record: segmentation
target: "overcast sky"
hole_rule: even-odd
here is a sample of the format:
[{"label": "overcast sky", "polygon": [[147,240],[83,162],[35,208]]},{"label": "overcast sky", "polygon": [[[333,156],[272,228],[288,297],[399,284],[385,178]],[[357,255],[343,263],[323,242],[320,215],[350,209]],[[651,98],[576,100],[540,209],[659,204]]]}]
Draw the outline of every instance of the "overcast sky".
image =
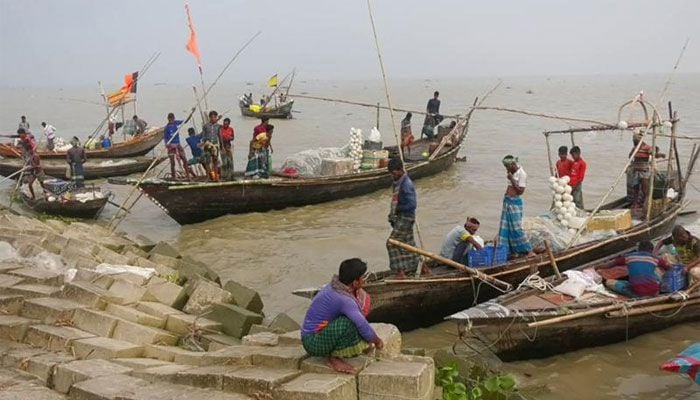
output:
[{"label": "overcast sky", "polygon": [[[536,0],[373,0],[374,13],[389,78],[434,78],[472,76],[494,76],[669,73],[686,38],[691,40],[678,72],[700,72],[700,0],[576,0],[572,1]],[[172,0],[0,0],[0,86],[91,85],[96,81],[120,82],[124,74],[139,69],[154,51],[163,54],[147,75],[150,82],[187,83],[198,81],[195,61],[184,48],[188,35],[183,2]],[[224,81],[261,81],[277,71],[282,75],[296,66],[302,79],[379,79],[378,64],[365,0],[205,0],[191,0],[191,6],[206,76],[213,79],[243,43],[259,29],[262,33],[225,75]]]}]

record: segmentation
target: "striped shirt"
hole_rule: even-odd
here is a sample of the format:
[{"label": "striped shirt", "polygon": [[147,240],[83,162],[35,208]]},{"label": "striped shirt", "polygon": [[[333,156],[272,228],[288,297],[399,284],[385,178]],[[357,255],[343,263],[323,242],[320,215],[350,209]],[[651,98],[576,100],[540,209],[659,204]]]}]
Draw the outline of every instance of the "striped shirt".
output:
[{"label": "striped shirt", "polygon": [[658,295],[660,288],[660,284],[661,280],[659,276],[656,272],[657,267],[665,269],[668,268],[668,264],[663,260],[656,257],[650,252],[641,251],[637,251],[618,258],[616,264],[619,265],[627,265],[630,285],[633,292],[639,296],[651,296]]}]

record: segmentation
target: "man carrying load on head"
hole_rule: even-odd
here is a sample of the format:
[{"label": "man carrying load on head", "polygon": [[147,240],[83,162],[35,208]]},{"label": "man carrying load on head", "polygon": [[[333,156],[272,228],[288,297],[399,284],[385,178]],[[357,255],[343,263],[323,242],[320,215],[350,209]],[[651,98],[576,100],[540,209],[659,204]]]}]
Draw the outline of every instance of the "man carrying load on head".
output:
[{"label": "man carrying load on head", "polygon": [[507,155],[501,160],[507,172],[508,185],[504,198],[499,230],[499,243],[508,246],[510,254],[526,254],[529,256],[534,256],[533,248],[523,230],[522,225],[524,203],[521,196],[525,192],[527,175],[522,167],[518,166],[518,158],[511,155]]},{"label": "man carrying load on head", "polygon": [[363,293],[362,288],[367,270],[367,264],[358,258],[354,258],[343,261],[340,265],[339,273],[333,277],[330,283],[324,286],[314,298],[306,314],[301,330],[302,345],[309,355],[319,357],[326,357],[328,366],[341,373],[354,373],[355,369],[342,359],[357,356],[372,349],[372,345],[381,350],[384,344],[366,320],[358,292]]}]

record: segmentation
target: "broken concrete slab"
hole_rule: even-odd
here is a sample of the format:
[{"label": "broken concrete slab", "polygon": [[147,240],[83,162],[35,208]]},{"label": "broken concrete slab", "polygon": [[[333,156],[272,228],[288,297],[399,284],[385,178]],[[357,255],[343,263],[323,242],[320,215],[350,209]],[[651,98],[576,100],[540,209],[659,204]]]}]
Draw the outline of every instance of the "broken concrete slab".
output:
[{"label": "broken concrete slab", "polygon": [[282,334],[278,336],[279,344],[283,346],[290,345],[302,345],[300,330],[296,331],[288,332],[289,333]]},{"label": "broken concrete slab", "polygon": [[[319,357],[310,357],[302,361],[300,367],[301,371],[308,373],[336,374],[338,373],[327,365],[327,359]],[[343,360],[355,368],[355,377],[358,374],[374,361],[374,358],[366,356],[359,356],[357,357],[347,358]]]},{"label": "broken concrete slab", "polygon": [[349,375],[313,374],[302,374],[291,381],[282,385],[274,391],[275,398],[290,400],[346,400],[357,399],[356,377]]},{"label": "broken concrete slab", "polygon": [[201,338],[201,343],[206,347],[207,351],[212,352],[227,347],[232,346],[236,346],[241,344],[241,340],[224,334],[204,334]]},{"label": "broken concrete slab", "polygon": [[22,283],[24,279],[18,276],[15,276],[7,274],[0,274],[0,288],[8,288],[18,284]]},{"label": "broken concrete slab", "polygon": [[382,340],[384,344],[384,348],[380,351],[378,351],[378,356],[383,357],[392,357],[401,354],[402,337],[400,332],[397,327],[391,324],[381,323],[372,323],[370,324],[377,334]]},{"label": "broken concrete slab", "polygon": [[105,376],[111,376],[131,373],[132,369],[101,359],[93,359],[89,360],[79,360],[63,364],[57,366],[54,378],[54,389],[61,393],[68,393],[69,389],[75,384],[90,379]]},{"label": "broken concrete slab", "polygon": [[60,288],[53,286],[44,285],[36,284],[27,284],[21,283],[5,289],[5,294],[10,294],[21,295],[26,299],[30,298],[45,297],[55,295],[60,292]]},{"label": "broken concrete slab", "polygon": [[252,354],[252,360],[253,364],[263,366],[279,368],[299,369],[301,361],[309,357],[309,356],[302,346],[259,347],[250,346]]},{"label": "broken concrete slab", "polygon": [[114,339],[102,337],[91,338],[75,340],[72,345],[75,356],[80,359],[99,359],[129,358],[140,357],[143,353],[143,346],[135,345],[131,343]]},{"label": "broken concrete slab", "polygon": [[231,293],[222,289],[218,285],[203,279],[199,279],[195,285],[183,310],[185,312],[189,314],[200,314],[209,309],[212,304],[219,303],[230,303],[233,301],[233,297]]},{"label": "broken concrete slab", "polygon": [[180,256],[179,252],[171,245],[165,242],[160,241],[149,251],[149,255],[154,255],[156,254],[174,258],[179,258]]},{"label": "broken concrete slab", "polygon": [[84,308],[76,310],[73,316],[73,322],[75,327],[102,337],[111,337],[119,319],[113,315],[100,311],[92,310]]},{"label": "broken concrete slab", "polygon": [[73,357],[66,354],[58,353],[46,353],[29,358],[26,364],[26,372],[38,378],[42,383],[48,387],[53,387],[53,379],[55,368],[59,365],[74,361]]},{"label": "broken concrete slab", "polygon": [[105,310],[108,313],[122,319],[132,322],[156,328],[164,328],[166,319],[157,317],[128,306],[112,304],[108,304]]},{"label": "broken concrete slab", "polygon": [[262,332],[260,333],[247,335],[242,338],[242,342],[244,345],[257,346],[277,346],[279,340],[277,334],[269,332]]},{"label": "broken concrete slab", "polygon": [[168,316],[174,314],[185,314],[180,311],[174,308],[161,303],[156,301],[141,301],[136,304],[136,309],[156,317],[167,321]]},{"label": "broken concrete slab", "polygon": [[117,303],[121,303],[124,301],[118,297],[113,295],[106,290],[96,285],[90,283],[73,281],[65,284],[61,293],[60,297],[72,300],[96,309],[103,310],[108,302]]},{"label": "broken concrete slab", "polygon": [[174,361],[175,353],[179,350],[185,350],[175,346],[153,345],[145,345],[143,357],[154,359],[171,363]]},{"label": "broken concrete slab", "polygon": [[70,398],[76,400],[113,400],[119,398],[130,399],[138,393],[142,388],[151,385],[148,381],[123,374],[104,376],[85,380],[74,384],[70,390]]},{"label": "broken concrete slab", "polygon": [[358,375],[358,391],[361,398],[369,400],[383,400],[399,398],[404,398],[422,400],[432,400],[434,388],[434,367],[424,363],[402,362],[381,360],[371,364]]},{"label": "broken concrete slab", "polygon": [[250,329],[248,333],[248,335],[250,335],[267,332],[272,333],[283,333],[281,332],[275,332],[270,328],[267,326],[263,324],[253,324]]},{"label": "broken concrete slab", "polygon": [[150,382],[164,382],[175,383],[178,377],[178,373],[194,368],[193,366],[185,365],[172,364],[170,365],[166,365],[154,367],[133,371],[131,375]]},{"label": "broken concrete slab", "polygon": [[129,236],[128,239],[132,241],[134,245],[143,251],[148,252],[152,250],[156,245],[152,240],[145,236],[140,234],[133,236]]},{"label": "broken concrete slab", "polygon": [[19,342],[23,341],[30,325],[38,323],[39,321],[13,315],[0,315],[0,338]]},{"label": "broken concrete slab", "polygon": [[179,338],[167,331],[134,323],[126,320],[118,320],[113,332],[112,338],[129,342],[140,345],[152,344],[175,345]]},{"label": "broken concrete slab", "polygon": [[4,260],[0,261],[0,273],[4,274],[12,270],[22,268],[28,265],[24,264],[26,263],[16,260],[10,259],[8,260]]},{"label": "broken concrete slab", "polygon": [[240,368],[223,375],[223,390],[229,392],[237,392],[253,396],[257,394],[272,394],[273,390],[285,383],[290,381],[300,375],[300,371],[292,369],[285,369],[258,367]]},{"label": "broken concrete slab", "polygon": [[[25,347],[23,348],[12,348],[5,353],[2,358],[2,366],[4,367],[15,368],[21,370],[25,370],[28,364],[29,359],[41,355],[48,354],[45,350],[31,347]],[[4,369],[0,369],[1,372]]]},{"label": "broken concrete slab", "polygon": [[94,255],[95,259],[101,263],[105,263],[115,265],[129,265],[129,258],[115,251],[109,249],[105,247],[100,247],[98,252]]},{"label": "broken concrete slab", "polygon": [[71,320],[76,309],[84,308],[85,306],[79,303],[70,300],[50,297],[42,297],[38,298],[28,299],[24,304],[21,315],[27,318],[39,320],[46,324],[54,324],[58,321],[67,321]]},{"label": "broken concrete slab", "polygon": [[134,370],[138,370],[160,366],[168,365],[172,365],[172,363],[165,361],[149,358],[117,358],[110,361],[120,365],[130,368]]},{"label": "broken concrete slab", "polygon": [[300,325],[294,320],[285,313],[281,313],[276,316],[268,326],[275,332],[285,333],[287,332],[296,331],[300,329]]},{"label": "broken concrete slab", "polygon": [[74,340],[94,337],[95,335],[75,328],[64,326],[34,325],[28,328],[24,341],[26,343],[36,347],[40,347],[52,351],[65,351],[69,350]]},{"label": "broken concrete slab", "polygon": [[223,386],[223,376],[243,368],[239,366],[225,366],[219,365],[217,366],[212,366],[198,367],[179,372],[177,374],[177,382],[178,384],[204,388],[210,388],[218,390],[222,390]]},{"label": "broken concrete slab", "polygon": [[146,288],[139,285],[128,280],[122,279],[115,279],[108,290],[108,292],[115,296],[123,299],[123,304],[128,304],[135,303],[141,300],[145,294],[147,290]]},{"label": "broken concrete slab", "polygon": [[247,334],[253,324],[261,324],[263,317],[260,315],[238,306],[230,304],[217,303],[212,306],[211,313],[207,314],[209,319],[222,323],[222,327],[224,332],[229,335],[237,338],[241,338]]},{"label": "broken concrete slab", "polygon": [[16,315],[20,313],[23,307],[24,303],[24,297],[19,295],[0,295],[0,315]]},{"label": "broken concrete slab", "polygon": [[197,318],[197,315],[183,314],[170,314],[167,318],[165,326],[165,329],[178,335],[185,335],[193,332],[193,328],[201,330],[205,332],[219,332],[222,328],[222,324],[203,317]]},{"label": "broken concrete slab", "polygon": [[262,313],[263,307],[263,303],[259,294],[254,290],[231,280],[226,282],[223,286],[223,289],[226,290],[232,294],[235,302],[238,306],[258,314]]},{"label": "broken concrete slab", "polygon": [[38,284],[54,286],[59,286],[63,284],[63,275],[59,273],[53,272],[36,267],[27,267],[23,268],[17,269],[8,272],[8,274],[22,278],[25,283]]},{"label": "broken concrete slab", "polygon": [[146,293],[143,297],[143,301],[155,301],[177,309],[182,308],[187,298],[186,293],[184,288],[176,284],[169,282],[163,282],[165,283],[148,284]]}]

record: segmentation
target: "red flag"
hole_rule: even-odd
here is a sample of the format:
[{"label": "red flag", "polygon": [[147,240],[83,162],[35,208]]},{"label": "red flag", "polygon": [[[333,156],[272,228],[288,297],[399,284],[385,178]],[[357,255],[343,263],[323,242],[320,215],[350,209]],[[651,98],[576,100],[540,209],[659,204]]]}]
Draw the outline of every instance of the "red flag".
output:
[{"label": "red flag", "polygon": [[189,39],[186,45],[186,50],[190,52],[196,59],[200,73],[202,73],[201,57],[198,46],[196,38],[196,34],[192,20],[189,5],[185,3],[185,7],[188,21],[188,26],[190,30],[190,34]]},{"label": "red flag", "polygon": [[108,101],[111,106],[116,106],[121,105],[125,103],[129,100],[129,93],[136,93],[137,84],[138,72],[135,72],[130,74],[125,75],[124,84],[119,91],[111,93],[107,96]]}]

